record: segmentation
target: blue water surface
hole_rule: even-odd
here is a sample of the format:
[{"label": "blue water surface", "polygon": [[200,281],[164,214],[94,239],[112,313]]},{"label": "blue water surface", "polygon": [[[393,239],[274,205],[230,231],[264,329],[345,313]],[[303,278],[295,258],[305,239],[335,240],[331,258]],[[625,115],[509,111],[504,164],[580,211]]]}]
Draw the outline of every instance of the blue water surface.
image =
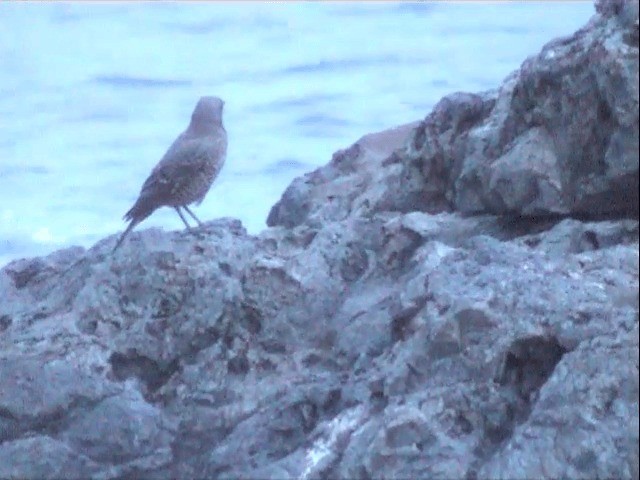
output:
[{"label": "blue water surface", "polygon": [[[121,216],[133,204],[146,177],[178,133],[185,128],[198,97],[215,94],[225,99],[225,122],[230,141],[226,166],[196,214],[203,220],[224,216],[238,217],[252,234],[263,230],[269,210],[293,178],[328,162],[333,152],[346,147],[365,134],[424,118],[441,96],[456,91],[479,91],[497,87],[503,78],[554,37],[572,34],[594,14],[592,2],[334,2],[232,2],[0,3],[0,266],[15,258],[39,255],[73,244],[88,246],[125,228]],[[179,216],[167,208],[158,211],[138,227],[183,228]]]}]

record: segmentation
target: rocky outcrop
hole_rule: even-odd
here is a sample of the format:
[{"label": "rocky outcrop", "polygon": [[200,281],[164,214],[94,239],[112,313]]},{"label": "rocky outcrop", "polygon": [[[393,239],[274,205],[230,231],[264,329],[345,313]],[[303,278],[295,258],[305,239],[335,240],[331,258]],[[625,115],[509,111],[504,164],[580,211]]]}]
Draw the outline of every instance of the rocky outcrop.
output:
[{"label": "rocky outcrop", "polygon": [[[196,234],[149,230],[137,232],[112,256],[115,235],[86,250],[74,247],[40,258],[15,261],[0,270],[0,478],[638,478],[638,223],[631,186],[638,190],[638,87],[625,82],[637,74],[638,48],[624,39],[638,32],[623,1],[618,9],[605,9],[571,38],[552,43],[507,80],[499,92],[454,95],[444,99],[423,122],[368,136],[334,156],[330,164],[293,182],[269,216],[272,227],[253,237],[234,218],[206,223]],[[559,217],[563,214],[604,215],[608,218]],[[607,67],[588,61],[597,51]],[[605,105],[608,119],[593,116]]]},{"label": "rocky outcrop", "polygon": [[307,222],[316,224],[350,215],[363,215],[386,210],[405,212],[417,210],[432,213],[451,211],[536,217],[562,215],[588,217],[638,215],[639,96],[638,89],[638,3],[606,0],[597,4],[605,16],[595,16],[589,24],[571,36],[552,41],[538,54],[526,60],[519,70],[510,75],[499,89],[478,94],[457,93],[444,97],[410,135],[404,147],[392,155],[372,155],[369,137],[348,149],[337,153],[329,164],[295,181],[271,211],[267,224],[291,226]]}]

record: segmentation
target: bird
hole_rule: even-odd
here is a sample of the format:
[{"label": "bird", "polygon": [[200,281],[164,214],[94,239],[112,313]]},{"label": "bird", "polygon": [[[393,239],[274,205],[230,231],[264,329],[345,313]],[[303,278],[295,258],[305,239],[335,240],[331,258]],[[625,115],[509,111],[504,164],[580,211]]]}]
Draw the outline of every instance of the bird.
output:
[{"label": "bird", "polygon": [[136,201],[122,218],[130,223],[118,240],[111,253],[116,251],[133,228],[148,217],[158,208],[165,206],[174,208],[189,231],[191,227],[185,218],[181,209],[185,210],[201,227],[202,223],[190,209],[189,205],[194,203],[198,205],[202,202],[225,162],[227,149],[227,134],[222,122],[222,116],[224,101],[214,96],[204,96],[199,99],[191,116],[190,122],[186,130],[178,136],[152,171],[144,183]]}]

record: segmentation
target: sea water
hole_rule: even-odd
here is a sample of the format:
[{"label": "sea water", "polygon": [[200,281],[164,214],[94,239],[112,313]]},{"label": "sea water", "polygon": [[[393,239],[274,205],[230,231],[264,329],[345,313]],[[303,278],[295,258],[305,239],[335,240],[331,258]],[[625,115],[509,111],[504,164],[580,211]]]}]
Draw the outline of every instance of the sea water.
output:
[{"label": "sea water", "polygon": [[[501,80],[552,38],[571,34],[594,14],[593,2],[316,2],[232,2],[0,3],[0,267],[15,258],[41,255],[74,244],[88,246],[125,228],[122,217],[138,196],[142,183],[175,137],[186,127],[198,97],[213,94],[226,100],[224,119],[230,142],[226,164],[204,202],[193,210],[203,220],[226,216],[239,218],[251,234],[263,230],[268,212],[292,179],[329,161],[334,151],[347,147],[366,134],[424,118],[443,95],[456,91],[478,92],[499,86]],[[184,228],[175,211],[163,207],[138,227]]]}]

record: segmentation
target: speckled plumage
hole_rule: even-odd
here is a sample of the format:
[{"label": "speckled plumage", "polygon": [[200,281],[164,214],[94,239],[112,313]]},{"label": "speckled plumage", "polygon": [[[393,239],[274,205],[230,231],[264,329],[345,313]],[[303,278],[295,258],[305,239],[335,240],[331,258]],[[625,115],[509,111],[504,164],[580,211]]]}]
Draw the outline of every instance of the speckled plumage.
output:
[{"label": "speckled plumage", "polygon": [[118,241],[113,251],[117,249],[130,231],[158,208],[164,206],[173,207],[187,227],[190,228],[180,209],[185,209],[200,225],[200,222],[187,206],[193,203],[200,204],[223,166],[226,157],[227,143],[227,135],[222,123],[222,113],[224,102],[216,97],[202,97],[198,102],[193,112],[189,126],[173,143],[145,181],[137,200],[131,209],[125,214],[124,219],[130,222],[127,228]]}]

